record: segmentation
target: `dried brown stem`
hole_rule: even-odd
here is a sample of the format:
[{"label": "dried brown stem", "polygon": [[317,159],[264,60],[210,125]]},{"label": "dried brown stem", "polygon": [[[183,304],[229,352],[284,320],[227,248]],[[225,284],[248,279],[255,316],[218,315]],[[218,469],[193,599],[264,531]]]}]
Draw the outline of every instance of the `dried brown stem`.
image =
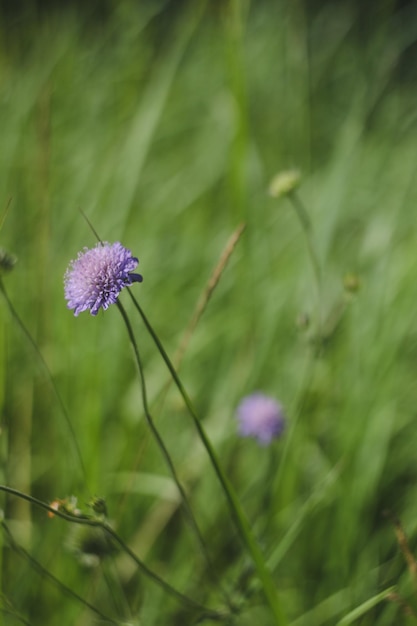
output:
[{"label": "dried brown stem", "polygon": [[218,262],[206,286],[197,303],[193,316],[184,333],[181,342],[173,359],[174,366],[178,371],[192,336],[206,308],[217,285],[237,244],[246,227],[246,223],[241,223],[229,238]]},{"label": "dried brown stem", "polygon": [[409,547],[408,540],[405,532],[401,523],[400,519],[393,514],[388,511],[386,514],[392,522],[396,536],[398,544],[402,553],[403,553],[405,559],[416,590],[417,590],[417,562]]}]

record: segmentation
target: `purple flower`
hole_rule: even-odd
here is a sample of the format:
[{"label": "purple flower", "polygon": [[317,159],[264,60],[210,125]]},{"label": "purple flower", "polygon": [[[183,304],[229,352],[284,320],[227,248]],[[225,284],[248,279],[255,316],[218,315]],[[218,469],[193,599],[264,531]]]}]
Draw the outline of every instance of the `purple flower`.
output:
[{"label": "purple flower", "polygon": [[237,409],[237,419],[239,423],[239,432],[241,436],[255,438],[262,445],[267,445],[271,442],[273,438],[278,437],[282,434],[285,424],[285,419],[281,405],[274,399],[260,392],[255,392],[241,401]]},{"label": "purple flower", "polygon": [[131,252],[118,242],[111,244],[105,242],[97,244],[92,250],[85,248],[83,252],[79,252],[77,260],[72,260],[64,276],[65,296],[68,308],[73,309],[75,316],[89,308],[91,315],[97,315],[100,308],[107,309],[109,305],[115,303],[122,288],[136,282],[142,282],[143,278],[140,274],[132,273],[139,263],[138,259],[132,256]]}]

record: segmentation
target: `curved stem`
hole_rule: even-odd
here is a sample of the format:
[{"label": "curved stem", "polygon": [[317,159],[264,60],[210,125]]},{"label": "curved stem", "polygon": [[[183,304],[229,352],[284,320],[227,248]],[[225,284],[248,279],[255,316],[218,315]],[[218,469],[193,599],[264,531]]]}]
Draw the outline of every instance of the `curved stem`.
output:
[{"label": "curved stem", "polygon": [[[194,532],[199,544],[201,550],[207,563],[210,574],[214,582],[218,585],[218,579],[215,573],[214,568],[209,555],[206,544],[190,506],[183,486],[180,481],[171,457],[165,444],[156,426],[153,418],[150,412],[147,397],[147,391],[143,367],[138,347],[130,321],[125,310],[119,300],[117,304],[127,329],[134,353],[139,372],[141,386],[143,407],[146,420],[160,450],[169,469],[180,494],[182,501],[183,507],[190,525]],[[230,606],[228,598],[225,595],[225,599]]]},{"label": "curved stem", "polygon": [[52,507],[46,503],[34,497],[4,485],[0,485],[0,491],[2,491],[25,500],[51,513],[55,516],[76,524],[100,528],[112,538],[120,547],[136,564],[141,571],[145,575],[165,591],[190,608],[204,612],[205,617],[215,620],[223,620],[228,616],[208,608],[183,594],[161,578],[157,574],[147,567],[108,523],[104,521],[85,515],[71,515],[63,512]]},{"label": "curved stem", "polygon": [[221,466],[216,453],[208,437],[188,395],[179,377],[160,340],[132,292],[128,289],[130,296],[148,331],[155,343],[183,399],[209,457],[227,500],[232,517],[243,542],[252,558],[263,587],[266,598],[275,617],[277,626],[285,626],[287,621],[283,612],[271,574],[266,565],[264,557],[254,536],[244,512],[231,484],[225,474]]}]

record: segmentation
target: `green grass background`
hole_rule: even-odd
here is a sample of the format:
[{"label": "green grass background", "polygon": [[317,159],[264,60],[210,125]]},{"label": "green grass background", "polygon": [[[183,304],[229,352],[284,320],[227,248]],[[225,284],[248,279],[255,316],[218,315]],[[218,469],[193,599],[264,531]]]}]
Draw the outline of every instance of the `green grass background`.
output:
[{"label": "green grass background", "polygon": [[[3,22],[0,34],[0,209],[10,206],[0,232],[1,245],[19,258],[14,271],[3,278],[10,299],[46,361],[70,416],[87,472],[84,482],[71,434],[39,357],[3,301],[0,310],[1,482],[47,501],[75,494],[82,509],[93,493],[104,497],[117,531],[152,568],[182,591],[214,607],[222,606],[179,508],[175,489],[146,426],[132,353],[116,306],[94,318],[85,313],[76,319],[64,304],[63,275],[70,260],[96,240],[78,209],[84,210],[103,240],[120,241],[138,255],[145,282],[133,288],[169,353],[174,355],[197,302],[231,233],[242,221],[248,225],[189,344],[181,370],[182,379],[248,515],[269,563],[288,619],[295,626],[331,625],[351,614],[343,623],[384,626],[416,623],[396,602],[383,601],[356,616],[350,613],[392,585],[417,612],[415,589],[385,510],[398,514],[415,549],[416,518],[417,438],[416,128],[415,47],[417,32],[415,6],[382,3],[363,20],[353,3],[329,3],[316,10],[301,2],[190,2],[173,12],[164,2],[116,2],[107,18],[87,20],[82,12],[70,8],[38,17],[34,10]],[[170,376],[125,294],[121,295],[136,329],[155,418],[185,484],[221,581],[240,608],[230,624],[273,624],[237,537],[222,493],[177,391],[160,394]],[[139,574],[122,554],[93,569],[81,567],[71,548],[80,546],[80,531],[10,496],[1,504],[13,535],[48,571],[122,624],[195,624],[198,620]],[[1,602],[4,623],[84,625],[98,623],[88,610],[40,574],[3,539],[1,554]],[[313,346],[310,329],[296,327],[300,315],[316,316],[314,277],[301,227],[288,199],[270,199],[267,186],[276,172],[294,167],[303,172],[299,194],[313,222],[313,237],[324,275],[321,305],[328,337],[320,353]],[[288,416],[286,435],[267,450],[236,436],[235,409],[241,397],[258,388],[280,399]],[[360,277],[359,293],[348,299],[342,281],[349,272]]]}]

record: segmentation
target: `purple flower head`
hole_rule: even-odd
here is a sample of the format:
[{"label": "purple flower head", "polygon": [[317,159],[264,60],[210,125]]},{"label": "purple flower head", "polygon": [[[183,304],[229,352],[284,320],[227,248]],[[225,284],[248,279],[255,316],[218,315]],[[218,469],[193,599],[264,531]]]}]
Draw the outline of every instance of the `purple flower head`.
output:
[{"label": "purple flower head", "polygon": [[285,426],[285,419],[281,405],[274,399],[260,392],[255,392],[241,401],[237,409],[237,419],[239,423],[239,432],[242,437],[253,437],[262,445],[269,445],[273,438],[281,436]]},{"label": "purple flower head", "polygon": [[109,305],[115,303],[121,290],[134,282],[142,282],[143,278],[140,274],[132,273],[139,263],[138,259],[132,256],[131,252],[118,242],[111,244],[106,242],[97,244],[93,249],[85,249],[78,254],[78,258],[70,263],[64,278],[65,296],[68,308],[73,309],[75,316],[89,308],[91,315],[97,315],[100,308],[107,309]]}]

